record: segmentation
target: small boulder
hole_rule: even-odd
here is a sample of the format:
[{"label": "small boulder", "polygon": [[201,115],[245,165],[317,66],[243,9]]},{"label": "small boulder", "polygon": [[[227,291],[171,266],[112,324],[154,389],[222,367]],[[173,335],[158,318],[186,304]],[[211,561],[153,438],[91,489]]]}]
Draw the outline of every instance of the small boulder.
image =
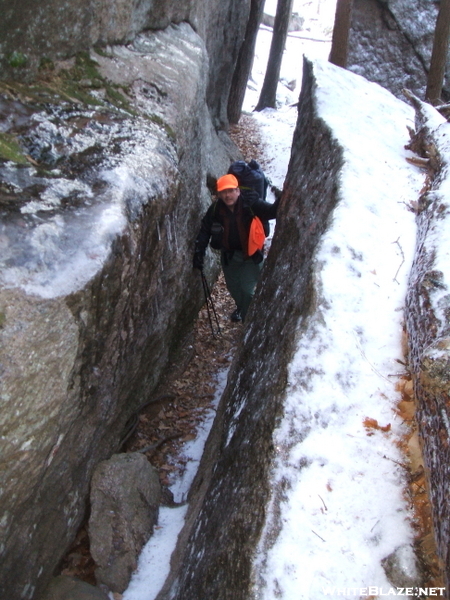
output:
[{"label": "small boulder", "polygon": [[69,576],[61,575],[52,580],[43,596],[42,595],[41,600],[109,600],[107,595],[101,590],[85,582]]},{"label": "small boulder", "polygon": [[394,552],[382,560],[382,565],[387,578],[392,585],[397,587],[412,588],[421,586],[421,575],[417,564],[417,560],[413,549],[409,544],[404,544],[396,549]]},{"label": "small boulder", "polygon": [[102,584],[112,591],[122,592],[127,588],[132,573],[137,565],[137,559],[142,548],[151,536],[158,517],[158,512],[161,499],[161,489],[157,472],[150,464],[143,454],[137,453],[116,454],[109,459],[98,464],[93,475],[91,487],[91,512],[89,523],[90,550],[97,567],[95,572],[97,583]]}]

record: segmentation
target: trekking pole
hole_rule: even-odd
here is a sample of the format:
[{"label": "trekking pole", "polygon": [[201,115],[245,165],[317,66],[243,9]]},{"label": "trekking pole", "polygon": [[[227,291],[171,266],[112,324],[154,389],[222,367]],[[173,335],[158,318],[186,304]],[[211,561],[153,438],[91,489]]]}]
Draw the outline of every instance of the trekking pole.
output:
[{"label": "trekking pole", "polygon": [[[218,318],[212,298],[209,286],[205,276],[203,270],[201,270],[201,275],[206,304],[208,317],[213,337],[216,339],[221,336],[221,331],[219,322]],[[215,330],[212,319],[212,315],[213,315],[217,326],[217,330]]]}]

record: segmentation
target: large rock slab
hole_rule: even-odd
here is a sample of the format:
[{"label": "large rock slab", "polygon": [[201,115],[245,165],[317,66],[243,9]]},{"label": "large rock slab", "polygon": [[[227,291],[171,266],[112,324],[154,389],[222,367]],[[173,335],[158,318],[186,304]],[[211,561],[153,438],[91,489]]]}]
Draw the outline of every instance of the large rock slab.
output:
[{"label": "large rock slab", "polygon": [[199,218],[210,201],[206,180],[224,171],[236,150],[225,136],[216,134],[207,104],[209,60],[203,41],[186,22],[160,32],[141,34],[134,44],[60,65],[44,86],[3,85],[0,111],[3,151],[11,151],[11,160],[0,159],[0,339],[1,459],[0,587],[10,600],[35,598],[43,590],[83,519],[92,471],[97,463],[119,450],[126,422],[143,402],[148,401],[173,353],[189,331],[202,300],[202,287],[190,261]]},{"label": "large rock slab", "polygon": [[[436,3],[424,0],[354,0],[349,45],[348,68],[391,91],[397,97],[404,99],[402,91],[405,88],[413,91],[420,99],[425,97],[427,75],[430,63],[438,6]],[[448,88],[448,69],[444,88]]]},{"label": "large rock slab", "polygon": [[78,53],[88,51],[94,46],[101,48],[110,45],[125,44],[131,41],[144,30],[162,30],[173,24],[189,23],[204,42],[209,58],[207,101],[216,126],[227,127],[226,106],[234,67],[245,31],[250,8],[250,0],[214,0],[206,3],[201,0],[95,0],[45,0],[37,5],[31,0],[25,0],[18,5],[14,0],[6,0],[3,6],[3,17],[0,23],[0,79],[31,80],[56,61],[73,57]]},{"label": "large rock slab", "polygon": [[417,420],[428,481],[436,540],[447,586],[450,584],[450,510],[447,491],[450,479],[450,279],[450,262],[448,256],[448,236],[450,213],[450,206],[448,198],[450,151],[449,141],[450,125],[434,108],[416,99],[417,117],[417,133],[414,143],[415,150],[429,163],[429,184],[416,204],[418,231],[417,251],[411,272],[407,302],[407,329],[410,352],[410,366],[413,377],[417,408]]}]

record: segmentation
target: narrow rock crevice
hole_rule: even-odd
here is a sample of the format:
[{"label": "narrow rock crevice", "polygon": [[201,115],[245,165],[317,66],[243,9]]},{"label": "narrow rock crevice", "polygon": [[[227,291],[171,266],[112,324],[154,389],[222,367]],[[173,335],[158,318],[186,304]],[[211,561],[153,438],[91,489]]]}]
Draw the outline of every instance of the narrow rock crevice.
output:
[{"label": "narrow rock crevice", "polygon": [[[158,471],[163,495],[162,505],[175,506],[172,494],[169,489],[171,483],[182,475],[186,465],[182,455],[183,445],[196,437],[199,424],[203,421],[205,414],[212,410],[218,374],[228,369],[242,336],[243,326],[231,322],[229,318],[234,309],[234,304],[227,290],[222,275],[212,286],[213,302],[220,321],[221,337],[213,338],[205,305],[200,311],[193,331],[182,343],[162,377],[159,385],[132,417],[126,427],[118,451],[127,452],[142,452]],[[59,566],[57,573],[66,576],[75,577],[91,585],[96,585],[95,564],[90,553],[88,520],[89,522],[89,508],[86,519],[79,531],[74,542]],[[244,115],[239,124],[232,128],[231,137],[247,160],[254,158],[265,164],[264,150],[258,128],[253,119]]]}]

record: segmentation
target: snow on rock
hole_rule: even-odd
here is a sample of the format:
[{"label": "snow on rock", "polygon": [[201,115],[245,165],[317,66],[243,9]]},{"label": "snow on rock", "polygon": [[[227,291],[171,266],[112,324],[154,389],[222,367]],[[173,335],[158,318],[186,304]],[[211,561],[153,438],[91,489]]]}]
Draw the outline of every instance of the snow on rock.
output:
[{"label": "snow on rock", "polygon": [[[409,204],[417,199],[425,174],[407,162],[408,127],[414,124],[414,110],[380,87],[328,63],[307,61],[287,177],[272,245],[241,346],[233,365],[201,466],[202,498],[192,498],[173,570],[157,600],[205,597],[266,600],[370,595],[368,589],[389,591],[392,585],[421,585],[412,544],[414,535],[409,507],[404,495],[405,475],[396,441],[407,431],[396,416],[398,360],[404,360],[402,349],[403,311],[408,276],[414,253],[416,226]],[[257,119],[265,123],[267,153],[281,146],[277,118],[286,119],[291,112],[264,111]],[[270,174],[275,180],[283,160],[276,160]],[[391,564],[400,565],[393,580]],[[377,425],[367,430],[367,422]]]},{"label": "snow on rock", "polygon": [[432,107],[412,97],[417,110],[417,133],[413,142],[421,156],[429,160],[429,179],[418,202],[414,205],[417,211],[418,233],[417,253],[412,268],[407,298],[407,328],[411,353],[410,360],[417,403],[417,417],[423,449],[425,467],[428,478],[438,550],[449,586],[450,560],[449,546],[450,540],[450,514],[446,492],[450,475],[450,410],[450,295],[448,290],[450,278],[450,237],[449,206],[450,124]]},{"label": "snow on rock", "polygon": [[[343,157],[337,205],[314,256],[314,312],[299,319],[297,351],[290,363],[284,415],[274,435],[277,450],[272,482],[274,493],[255,564],[261,598],[322,597],[326,588],[331,598],[340,595],[337,588],[391,587],[381,562],[390,554],[413,541],[410,512],[403,496],[404,471],[397,465],[404,460],[395,444],[404,431],[395,414],[397,358],[403,360],[401,344],[404,296],[415,243],[414,217],[405,204],[416,198],[423,183],[423,174],[406,162],[407,125],[413,126],[414,111],[382,88],[325,63],[314,64],[316,116],[323,119],[342,148]],[[368,436],[364,424],[366,418],[376,419],[382,428]],[[411,551],[407,569],[420,581]],[[283,498],[274,491],[284,489]],[[350,590],[344,597],[355,596]]]},{"label": "snow on rock", "polygon": [[[132,123],[124,119],[97,127],[99,116],[82,109],[55,110],[51,116],[43,111],[31,118],[27,142],[37,159],[43,161],[43,148],[48,154],[54,147],[70,155],[60,162],[64,171],[56,170],[51,177],[38,177],[35,167],[17,169],[7,165],[2,168],[2,177],[14,187],[14,194],[21,197],[20,215],[4,218],[1,227],[3,251],[0,257],[0,284],[5,288],[22,287],[27,293],[49,298],[66,295],[80,289],[99,272],[110,254],[112,240],[125,231],[128,219],[135,221],[143,206],[157,197],[169,193],[171,179],[167,175],[172,173],[172,181],[177,179],[176,158],[160,129],[144,119],[137,119]],[[76,161],[82,161],[83,152],[88,158],[79,179],[69,179],[64,172],[73,177],[71,170]],[[100,153],[100,147],[104,153],[101,159],[103,164],[95,174],[94,167],[94,152]],[[72,124],[78,119],[92,119],[83,130]],[[121,156],[109,149],[120,142]],[[43,138],[42,124],[47,124],[48,133]],[[34,122],[39,122],[39,127],[34,131]],[[22,172],[19,180],[17,170]],[[39,147],[34,143],[39,138]]]}]

